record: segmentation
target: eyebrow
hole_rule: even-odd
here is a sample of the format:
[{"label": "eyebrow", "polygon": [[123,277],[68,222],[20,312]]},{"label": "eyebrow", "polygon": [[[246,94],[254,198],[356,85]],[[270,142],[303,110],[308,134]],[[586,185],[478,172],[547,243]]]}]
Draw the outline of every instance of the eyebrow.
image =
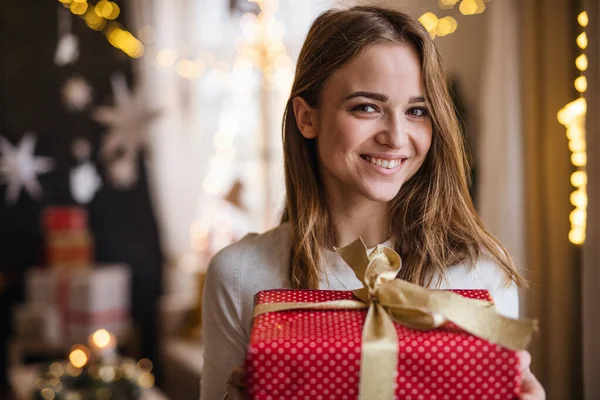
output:
[{"label": "eyebrow", "polygon": [[[387,102],[389,98],[388,96],[383,94],[379,93],[364,91],[358,91],[350,94],[343,100],[349,100],[353,98],[360,97],[364,97],[373,99],[379,101],[383,102]],[[409,104],[420,103],[424,103],[426,99],[422,96],[414,96],[409,98]]]}]

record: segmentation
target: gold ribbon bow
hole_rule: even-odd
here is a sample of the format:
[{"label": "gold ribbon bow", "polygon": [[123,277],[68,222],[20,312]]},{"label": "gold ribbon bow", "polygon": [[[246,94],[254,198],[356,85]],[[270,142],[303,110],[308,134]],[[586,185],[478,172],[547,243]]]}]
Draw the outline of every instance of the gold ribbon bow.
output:
[{"label": "gold ribbon bow", "polygon": [[315,303],[268,303],[255,306],[254,317],[267,312],[301,309],[331,310],[336,309],[368,309],[362,335],[359,399],[395,399],[395,391],[394,387],[399,353],[397,332],[393,321],[415,329],[426,330],[436,328],[449,321],[473,335],[513,350],[522,350],[526,348],[533,334],[537,329],[537,321],[529,320],[515,320],[499,315],[490,302],[480,300],[470,299],[449,291],[431,290],[396,278],[401,266],[400,256],[392,249],[379,245],[368,255],[364,242],[359,238],[349,246],[335,249],[351,267],[359,280],[363,283],[363,288],[354,290],[354,295],[361,301],[349,300],[340,300]]}]

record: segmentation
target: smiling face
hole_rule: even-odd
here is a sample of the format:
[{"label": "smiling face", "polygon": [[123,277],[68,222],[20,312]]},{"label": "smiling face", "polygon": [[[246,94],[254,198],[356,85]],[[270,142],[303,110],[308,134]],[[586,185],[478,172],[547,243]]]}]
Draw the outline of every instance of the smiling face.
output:
[{"label": "smiling face", "polygon": [[415,51],[406,45],[391,43],[381,43],[370,46],[328,79],[322,90],[319,108],[312,109],[301,97],[294,98],[294,110],[300,131],[306,138],[316,138],[321,174],[328,193],[333,199],[363,199],[384,203],[391,201],[399,191],[402,185],[416,173],[423,163],[432,141],[432,125],[422,91],[420,61]]}]

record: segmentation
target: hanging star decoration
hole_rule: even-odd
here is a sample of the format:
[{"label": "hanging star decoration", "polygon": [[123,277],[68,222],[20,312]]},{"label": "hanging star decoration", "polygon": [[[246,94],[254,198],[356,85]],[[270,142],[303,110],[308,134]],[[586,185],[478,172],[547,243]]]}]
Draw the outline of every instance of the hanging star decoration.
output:
[{"label": "hanging star decoration", "polygon": [[[111,107],[97,107],[91,117],[98,122],[108,127],[108,132],[104,138],[100,151],[100,155],[111,171],[113,164],[119,165],[120,169],[134,170],[138,154],[148,146],[148,130],[151,123],[160,113],[156,110],[151,110],[147,107],[145,98],[139,90],[132,94],[129,90],[124,75],[116,75],[111,78],[115,106]],[[110,174],[117,179],[112,183],[122,188],[131,186],[138,179],[128,179],[122,182],[119,181],[119,174]],[[124,168],[123,163],[128,164]]]},{"label": "hanging star decoration", "polygon": [[26,133],[21,140],[17,147],[13,146],[6,138],[0,135],[0,184],[7,183],[6,200],[7,204],[11,205],[16,203],[23,187],[33,198],[39,198],[42,193],[42,188],[37,179],[37,175],[51,171],[54,165],[54,161],[50,158],[46,157],[35,156],[34,151],[36,143],[36,139],[34,133]]},{"label": "hanging star decoration", "polygon": [[65,83],[62,89],[62,93],[63,101],[71,111],[82,111],[92,102],[92,89],[83,77],[76,76],[68,79]]}]

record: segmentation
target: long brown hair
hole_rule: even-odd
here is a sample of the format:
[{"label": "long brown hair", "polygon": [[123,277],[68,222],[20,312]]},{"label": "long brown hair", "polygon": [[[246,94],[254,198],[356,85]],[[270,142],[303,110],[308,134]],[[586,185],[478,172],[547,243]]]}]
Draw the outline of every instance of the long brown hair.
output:
[{"label": "long brown hair", "polygon": [[418,172],[404,184],[390,205],[390,233],[395,239],[395,246],[404,263],[399,278],[427,286],[437,278],[443,279],[446,267],[467,261],[472,267],[484,251],[497,260],[509,279],[520,285],[526,284],[502,244],[485,230],[469,195],[468,187],[469,171],[458,121],[449,93],[440,56],[429,34],[414,17],[406,13],[368,6],[359,6],[344,10],[329,10],[316,19],[310,29],[299,56],[292,90],[285,110],[282,129],[286,191],[286,205],[281,222],[290,221],[292,244],[289,271],[289,278],[293,288],[318,288],[320,278],[319,261],[323,244],[332,245],[335,237],[334,225],[327,205],[321,179],[315,139],[305,139],[299,131],[292,104],[294,98],[299,95],[312,107],[319,107],[322,88],[329,77],[367,47],[376,43],[389,42],[408,45],[418,53],[421,64],[424,95],[429,106],[433,129],[432,143],[424,162]]}]

